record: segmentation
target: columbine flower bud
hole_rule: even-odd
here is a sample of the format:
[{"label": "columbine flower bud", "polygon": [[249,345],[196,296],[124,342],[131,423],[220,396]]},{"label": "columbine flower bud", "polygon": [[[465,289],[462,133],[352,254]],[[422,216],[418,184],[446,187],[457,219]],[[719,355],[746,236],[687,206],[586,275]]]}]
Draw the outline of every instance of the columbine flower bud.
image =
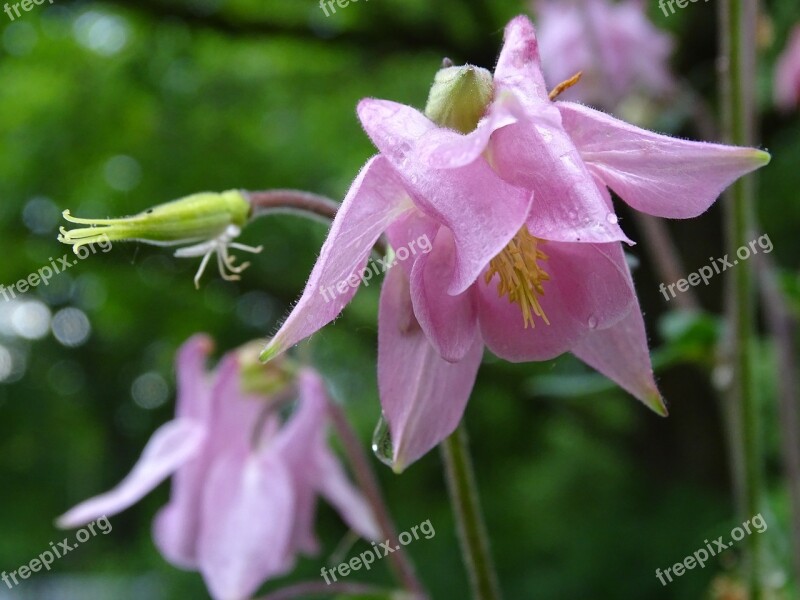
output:
[{"label": "columbine flower bud", "polygon": [[260,351],[263,345],[260,341],[253,341],[239,348],[237,352],[237,360],[240,371],[240,384],[243,391],[249,394],[259,394],[272,398],[289,387],[296,378],[299,368],[294,361],[283,355],[265,364],[259,360]]},{"label": "columbine flower bud", "polygon": [[436,74],[433,85],[430,91],[425,111],[425,115],[440,126],[450,128],[465,134],[473,131],[489,106],[493,93],[493,75],[485,69],[470,65],[448,66],[441,69]]},{"label": "columbine flower bud", "polygon": [[196,286],[212,254],[216,253],[220,275],[227,280],[236,280],[249,263],[235,266],[233,257],[228,254],[228,247],[254,253],[260,252],[262,247],[255,248],[232,242],[246,223],[252,207],[243,192],[232,190],[220,193],[205,192],[195,194],[154,207],[131,217],[112,219],[83,219],[72,216],[67,209],[62,214],[67,221],[90,227],[68,230],[61,226],[58,241],[72,245],[75,252],[81,246],[93,243],[101,239],[115,241],[136,241],[165,246],[185,244],[195,244],[177,250],[174,256],[181,257],[203,256],[194,281]]}]

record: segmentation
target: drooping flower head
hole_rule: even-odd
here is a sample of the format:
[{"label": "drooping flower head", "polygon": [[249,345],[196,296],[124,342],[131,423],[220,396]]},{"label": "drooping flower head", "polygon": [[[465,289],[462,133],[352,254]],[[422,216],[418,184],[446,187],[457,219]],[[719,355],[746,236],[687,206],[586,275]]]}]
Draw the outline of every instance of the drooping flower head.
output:
[{"label": "drooping flower head", "polygon": [[534,4],[545,81],[552,87],[579,72],[584,73],[580,84],[563,93],[563,98],[613,110],[623,100],[633,95],[642,95],[649,98],[658,98],[672,91],[675,86],[668,64],[673,45],[671,37],[654,26],[647,16],[645,3],[639,0],[537,0]]},{"label": "drooping flower head", "polygon": [[[322,379],[308,368],[296,374],[297,409],[285,424],[280,421],[277,404],[291,390],[281,385],[286,373],[277,372],[262,374],[262,382],[283,389],[272,395],[242,389],[242,354],[232,353],[223,358],[216,370],[208,374],[204,365],[212,346],[209,338],[199,335],[190,339],[180,350],[177,362],[178,396],[175,419],[162,426],[153,435],[130,474],[112,490],[79,504],[58,519],[60,527],[78,527],[102,516],[114,515],[135,503],[165,479],[172,476],[171,501],[155,517],[153,533],[156,545],[167,560],[178,567],[201,571],[213,598],[220,600],[246,600],[266,579],[284,574],[292,568],[297,553],[315,553],[318,547],[313,528],[316,499],[320,495],[333,505],[356,533],[372,540],[380,535],[372,513],[361,494],[352,485],[326,442],[327,400]],[[253,373],[243,380],[252,385]]]},{"label": "drooping flower head", "polygon": [[[390,270],[382,287],[378,337],[378,378],[382,407],[389,426],[393,467],[401,471],[455,430],[469,398],[485,346],[500,357],[513,362],[547,360],[569,351],[609,377],[661,415],[667,413],[653,378],[642,316],[620,242],[629,242],[614,213],[609,187],[633,208],[662,217],[687,218],[702,214],[733,180],[767,163],[770,156],[760,150],[681,140],[643,130],[581,105],[551,99],[542,74],[534,28],[526,17],[517,17],[506,27],[505,42],[493,75],[475,66],[464,66],[436,78],[425,113],[388,100],[364,99],[357,108],[361,123],[380,153],[368,161],[346,195],[300,300],[262,354],[262,360],[273,357],[333,320],[357,291],[353,288],[329,301],[322,291],[362,272],[374,243],[383,232],[397,249],[424,235],[434,241],[432,250]],[[475,98],[487,98],[484,111],[474,111]]]},{"label": "drooping flower head", "polygon": [[774,102],[781,110],[788,112],[800,108],[800,24],[794,26],[789,40],[786,47],[779,57],[776,63],[774,79]]},{"label": "drooping flower head", "polygon": [[237,189],[221,193],[204,192],[195,194],[154,207],[131,217],[110,219],[85,219],[72,216],[67,209],[62,214],[68,222],[89,226],[70,230],[61,227],[58,241],[72,245],[75,252],[82,246],[101,241],[137,241],[161,246],[190,245],[176,250],[175,257],[203,257],[194,281],[197,286],[211,256],[216,254],[220,275],[226,280],[236,280],[249,263],[236,266],[233,257],[228,254],[228,248],[235,248],[246,252],[257,253],[263,250],[234,242],[247,222],[252,207],[245,194]]}]

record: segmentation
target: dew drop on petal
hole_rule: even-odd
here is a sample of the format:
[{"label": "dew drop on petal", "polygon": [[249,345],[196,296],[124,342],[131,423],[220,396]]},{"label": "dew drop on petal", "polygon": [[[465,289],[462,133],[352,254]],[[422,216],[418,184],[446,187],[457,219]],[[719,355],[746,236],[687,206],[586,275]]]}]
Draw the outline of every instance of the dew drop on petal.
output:
[{"label": "dew drop on petal", "polygon": [[607,222],[610,224],[614,225],[618,223],[618,217],[613,213],[609,213],[606,217]]},{"label": "dew drop on petal", "polygon": [[587,323],[589,328],[592,329],[596,329],[598,325],[598,321],[596,317],[592,315],[593,316],[590,316]]},{"label": "dew drop on petal", "polygon": [[393,450],[388,423],[383,415],[381,415],[374,432],[372,440],[372,450],[376,457],[383,463],[390,467],[394,467],[393,456],[394,452]]}]

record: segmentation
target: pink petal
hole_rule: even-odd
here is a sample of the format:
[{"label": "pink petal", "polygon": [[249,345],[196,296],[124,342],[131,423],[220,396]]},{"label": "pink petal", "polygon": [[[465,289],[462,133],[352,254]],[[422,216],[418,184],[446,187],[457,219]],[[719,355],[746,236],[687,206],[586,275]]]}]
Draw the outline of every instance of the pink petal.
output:
[{"label": "pink petal", "polygon": [[603,330],[592,331],[575,345],[571,350],[575,355],[589,365],[617,383],[624,389],[660,415],[667,416],[667,410],[655,382],[647,343],[647,339],[641,310],[636,299],[636,304],[626,317],[611,327]]},{"label": "pink petal", "polygon": [[393,448],[393,469],[399,472],[428,452],[454,431],[460,421],[472,390],[483,352],[483,344],[477,335],[467,355],[459,363],[450,363],[441,358],[427,339],[413,315],[408,281],[403,270],[395,269],[388,273],[382,290],[379,315],[378,350],[378,378],[381,403],[390,429]]},{"label": "pink petal", "polygon": [[500,92],[490,106],[487,116],[481,120],[475,130],[466,135],[442,128],[432,130],[422,137],[419,144],[420,159],[426,165],[435,169],[449,169],[463,167],[478,159],[488,146],[490,138],[495,131],[517,121],[515,114],[522,110],[516,97],[512,92]]},{"label": "pink petal", "polygon": [[112,490],[83,502],[57,519],[58,527],[69,528],[81,526],[103,516],[110,516],[128,508],[148,493],[194,455],[202,445],[205,435],[205,428],[199,423],[186,419],[176,419],[165,424],[156,431],[147,444],[140,458],[128,476]]},{"label": "pink petal", "polygon": [[432,169],[423,162],[422,154],[418,149],[419,141],[408,134],[408,130],[415,131],[414,127],[407,127],[407,120],[407,110],[380,108],[385,105],[395,107],[394,103],[376,100],[364,100],[359,106],[359,116],[367,132],[380,151],[387,156],[406,181],[416,206],[431,218],[451,229],[456,241],[456,263],[453,275],[448,284],[448,294],[460,294],[469,287],[488,263],[513,237],[525,221],[531,204],[531,192],[510,185],[501,179],[482,157],[464,167],[453,169]]},{"label": "pink petal", "polygon": [[216,380],[212,382],[201,380],[193,383],[190,378],[192,372],[178,359],[179,399],[190,393],[205,394],[210,400],[206,422],[208,431],[202,448],[174,474],[171,485],[170,502],[156,516],[153,527],[153,534],[156,545],[164,557],[172,564],[185,569],[197,569],[197,536],[200,528],[202,492],[208,472],[215,456],[225,452],[246,453],[250,449],[253,430],[266,404],[261,396],[248,396],[240,390],[240,367],[235,353],[230,353],[222,359],[215,372]]},{"label": "pink petal", "polygon": [[368,98],[360,101],[357,108],[358,117],[367,134],[382,154],[394,165],[401,164],[417,151],[416,145],[424,135],[438,128],[437,126],[424,115],[413,107],[387,100]]},{"label": "pink petal", "polygon": [[319,480],[318,484],[320,493],[337,511],[350,528],[364,538],[370,540],[375,541],[381,538],[381,531],[371,508],[362,494],[350,481],[342,466],[339,462],[327,448],[323,448],[318,457]]},{"label": "pink petal", "polygon": [[251,453],[244,456],[230,454],[219,457],[210,474],[204,491],[202,528],[199,533],[198,551],[201,570],[212,597],[216,600],[247,600],[265,580],[286,572],[292,563],[289,548],[294,512],[295,496],[289,471],[274,454],[260,455]]},{"label": "pink petal", "polygon": [[294,504],[295,516],[291,535],[290,554],[301,553],[311,557],[319,553],[319,543],[315,531],[315,522],[317,511],[317,495],[316,490],[304,484],[293,474],[295,494],[295,500]]},{"label": "pink petal", "polygon": [[549,360],[567,351],[591,330],[607,328],[621,320],[633,308],[635,297],[620,244],[577,244],[549,242],[540,248],[550,257],[538,263],[552,279],[543,283],[545,294],[539,299],[550,326],[536,316],[535,327],[524,328],[523,316],[519,306],[497,293],[497,275],[488,286],[482,281],[476,285],[481,331],[487,346],[499,357],[514,362]]},{"label": "pink petal", "polygon": [[[193,486],[173,482],[170,503],[164,507],[157,513],[153,522],[152,533],[155,545],[164,558],[172,565],[187,570],[194,570],[198,568],[197,555],[197,536],[200,526],[200,509],[201,499],[199,495],[205,480],[201,477],[196,476],[191,479],[199,485]],[[175,475],[182,473],[184,468]]]},{"label": "pink petal", "polygon": [[[361,536],[374,540],[379,537],[379,530],[371,509],[361,494],[350,482],[343,468],[327,446],[326,431],[329,401],[323,379],[309,368],[300,373],[298,380],[300,403],[296,412],[283,428],[275,441],[275,448],[289,467],[296,481],[296,488],[317,491],[335,507],[346,523]],[[309,526],[305,526],[296,532],[299,540],[309,541]]]},{"label": "pink petal", "polygon": [[217,368],[216,377],[212,391],[213,399],[212,424],[210,430],[208,445],[209,455],[224,452],[246,452],[251,448],[254,427],[259,423],[268,402],[263,395],[244,394],[241,388],[241,370],[236,353],[232,352],[222,358]]},{"label": "pink petal", "polygon": [[494,256],[504,248],[524,224],[531,207],[532,195],[529,191],[513,187],[504,182],[495,174],[484,160],[480,159],[471,165],[464,168],[438,172],[438,177],[420,177],[419,186],[423,197],[431,201],[423,209],[435,207],[438,212],[433,216],[452,231],[455,240],[456,250],[455,266],[447,288],[448,293],[454,295],[463,293],[477,278]]},{"label": "pink petal", "polygon": [[409,258],[405,260],[397,260],[398,266],[402,267],[406,273],[410,277],[413,266],[419,257],[431,251],[433,242],[440,227],[437,222],[427,216],[419,210],[414,210],[400,218],[387,229],[386,235],[391,246],[396,252],[404,247],[411,250],[416,249],[416,252],[411,252]]},{"label": "pink petal", "polygon": [[178,350],[176,362],[178,396],[176,402],[176,417],[184,417],[196,420],[200,422],[207,422],[209,418],[211,409],[211,377],[206,371],[206,362],[213,348],[213,342],[209,336],[202,334],[191,336]]},{"label": "pink petal", "polygon": [[[360,276],[376,240],[391,223],[414,207],[401,182],[385,158],[378,156],[370,160],[353,183],[337,214],[302,296],[280,329],[262,352],[262,360],[267,360],[309,336],[334,319],[355,294]],[[355,280],[356,286],[349,285]]]},{"label": "pink petal", "polygon": [[791,37],[785,49],[778,58],[775,66],[774,85],[774,102],[781,110],[788,112],[800,106],[800,25],[795,25],[792,31]]},{"label": "pink petal", "polygon": [[326,426],[328,417],[327,408],[327,397],[322,379],[310,369],[303,369],[298,378],[298,404],[292,415],[280,430],[273,443],[275,450],[290,467],[293,472],[306,474],[315,455],[315,449],[324,443]]},{"label": "pink petal", "polygon": [[503,85],[519,90],[525,98],[538,103],[549,102],[548,93],[542,73],[540,55],[533,25],[526,16],[518,16],[508,23],[505,30],[504,42],[495,71],[495,81]]},{"label": "pink petal", "polygon": [[682,140],[646,131],[613,118],[601,112],[574,103],[558,102],[557,106],[562,114],[564,126],[578,148],[583,159],[598,176],[627,203],[635,209],[658,216],[672,218],[685,218],[694,217],[706,211],[726,187],[741,176],[769,163],[769,154],[756,149]]},{"label": "pink petal", "polygon": [[555,119],[526,118],[518,123],[497,131],[492,142],[492,157],[497,172],[509,183],[532,190],[534,198],[527,224],[532,235],[543,239],[565,242],[599,243],[629,241],[618,225],[617,220],[607,207],[580,155],[561,125],[557,110],[547,108],[555,111]]},{"label": "pink petal", "polygon": [[[173,474],[169,504],[159,511],[153,523],[154,542],[166,560],[179,568],[196,569],[196,539],[199,523],[200,492],[207,463],[207,452],[205,448],[200,449]],[[190,418],[210,426],[212,422],[212,376],[205,371],[205,362],[213,347],[211,339],[204,335],[194,335],[179,349],[176,363],[178,394],[176,405],[177,417]],[[204,447],[209,439],[206,435]]]},{"label": "pink petal", "polygon": [[414,313],[428,340],[442,358],[450,362],[459,362],[471,350],[477,333],[477,315],[472,296],[469,292],[453,296],[447,293],[447,283],[450,279],[455,263],[455,246],[453,237],[449,230],[442,226],[434,239],[432,252],[419,256],[414,265],[410,282]]}]

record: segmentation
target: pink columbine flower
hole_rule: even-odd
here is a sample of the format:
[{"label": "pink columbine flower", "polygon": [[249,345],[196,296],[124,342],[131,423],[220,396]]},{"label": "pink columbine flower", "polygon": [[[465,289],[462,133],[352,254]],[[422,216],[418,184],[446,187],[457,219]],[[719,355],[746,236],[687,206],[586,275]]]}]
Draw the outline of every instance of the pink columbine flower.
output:
[{"label": "pink columbine flower", "polygon": [[[461,133],[438,125],[410,106],[368,98],[358,105],[359,118],[381,154],[368,161],[346,195],[300,300],[261,355],[266,360],[302,340],[334,319],[357,291],[351,288],[331,300],[322,291],[361,273],[374,243],[384,231],[396,249],[425,234],[433,241],[433,249],[390,270],[382,288],[378,336],[378,378],[382,407],[389,425],[395,470],[402,470],[455,430],[470,395],[485,345],[498,356],[513,362],[547,360],[569,350],[662,415],[666,412],[653,377],[643,320],[620,242],[627,240],[613,211],[608,187],[634,208],[660,217],[687,218],[702,214],[733,180],[767,163],[770,156],[760,150],[681,140],[642,130],[579,104],[551,101],[543,79],[533,25],[520,16],[509,23],[494,77],[486,73],[493,92],[480,122]],[[445,68],[436,81],[456,81],[470,101],[476,92]],[[480,81],[482,69],[463,67],[464,81]],[[454,107],[436,113],[451,117]]]},{"label": "pink columbine flower", "polygon": [[647,16],[642,0],[539,0],[535,5],[538,29],[538,38],[546,82],[552,87],[581,71],[583,75],[581,84],[564,92],[563,98],[612,110],[623,100],[634,94],[642,94],[651,98],[663,96],[674,89],[674,82],[669,70],[668,61],[673,45],[671,37],[654,26]]},{"label": "pink columbine flower", "polygon": [[297,383],[299,405],[292,417],[282,426],[268,397],[241,391],[239,358],[233,353],[225,356],[214,373],[206,373],[204,364],[211,349],[211,340],[199,334],[186,342],[177,358],[178,395],[176,417],[154,433],[132,471],[118,486],[71,509],[57,521],[60,527],[78,527],[104,515],[111,516],[134,504],[169,476],[173,477],[170,502],[158,514],[154,522],[154,540],[167,561],[181,568],[201,571],[213,598],[221,600],[245,600],[267,579],[289,572],[298,552],[315,553],[317,544],[312,528],[317,494],[327,499],[357,533],[372,540],[380,537],[372,513],[360,493],[351,485],[341,465],[328,448],[325,435],[327,400],[323,383],[315,373],[307,369],[300,372]]},{"label": "pink columbine flower", "polygon": [[774,86],[774,102],[782,110],[788,112],[793,110],[800,106],[800,24],[794,26],[789,43],[778,59],[775,69]]}]

